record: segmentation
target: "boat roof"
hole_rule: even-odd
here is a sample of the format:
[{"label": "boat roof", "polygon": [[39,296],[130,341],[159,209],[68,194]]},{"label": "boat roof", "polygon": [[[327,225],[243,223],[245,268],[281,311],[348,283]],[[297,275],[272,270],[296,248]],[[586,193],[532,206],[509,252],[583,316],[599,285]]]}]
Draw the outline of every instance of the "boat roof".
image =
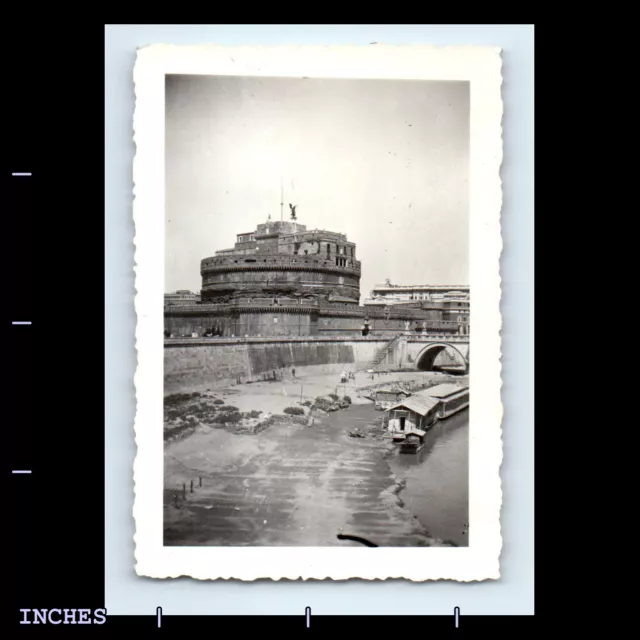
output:
[{"label": "boat roof", "polygon": [[405,430],[405,435],[417,435],[421,437],[423,437],[426,433],[425,431],[418,429],[411,429],[406,431]]},{"label": "boat roof", "polygon": [[468,386],[463,386],[450,383],[444,383],[419,392],[419,396],[425,397],[442,398],[461,391],[468,390]]},{"label": "boat roof", "polygon": [[403,407],[408,409],[423,416],[425,415],[439,403],[439,400],[435,398],[423,397],[413,395],[386,409],[389,411]]},{"label": "boat roof", "polygon": [[409,392],[402,388],[398,387],[391,387],[389,388],[381,388],[376,390],[376,393],[400,393],[404,394],[408,396],[413,395]]}]

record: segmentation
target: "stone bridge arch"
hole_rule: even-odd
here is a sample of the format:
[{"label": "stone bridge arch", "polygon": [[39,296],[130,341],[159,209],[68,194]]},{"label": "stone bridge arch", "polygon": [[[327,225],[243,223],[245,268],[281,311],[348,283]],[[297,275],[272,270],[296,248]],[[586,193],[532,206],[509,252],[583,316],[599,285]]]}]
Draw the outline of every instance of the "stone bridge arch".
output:
[{"label": "stone bridge arch", "polygon": [[418,370],[427,371],[433,370],[434,363],[438,355],[448,348],[457,354],[459,360],[459,364],[464,366],[466,374],[468,371],[468,361],[460,350],[454,344],[446,342],[435,342],[427,345],[419,352],[414,361],[415,365]]}]

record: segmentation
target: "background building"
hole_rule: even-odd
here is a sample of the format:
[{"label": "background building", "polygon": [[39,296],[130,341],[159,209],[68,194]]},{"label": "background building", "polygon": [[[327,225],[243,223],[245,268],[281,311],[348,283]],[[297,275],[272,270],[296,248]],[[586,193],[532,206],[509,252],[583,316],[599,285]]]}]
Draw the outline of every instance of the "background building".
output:
[{"label": "background building", "polygon": [[405,304],[423,301],[469,301],[470,289],[468,285],[396,285],[389,282],[375,286],[371,293],[371,297],[364,300],[364,306],[369,306],[393,304]]},{"label": "background building", "polygon": [[199,303],[201,299],[201,295],[199,293],[195,293],[188,290],[180,290],[170,293],[165,293],[164,298],[164,306],[186,305],[190,305]]},{"label": "background building", "polygon": [[428,325],[436,327],[440,325],[462,334],[468,334],[470,322],[470,290],[468,285],[395,285],[388,281],[386,283],[378,285],[371,291],[371,297],[364,300],[364,306],[368,308],[385,308],[401,306],[407,308],[421,309],[425,314],[425,319]]}]

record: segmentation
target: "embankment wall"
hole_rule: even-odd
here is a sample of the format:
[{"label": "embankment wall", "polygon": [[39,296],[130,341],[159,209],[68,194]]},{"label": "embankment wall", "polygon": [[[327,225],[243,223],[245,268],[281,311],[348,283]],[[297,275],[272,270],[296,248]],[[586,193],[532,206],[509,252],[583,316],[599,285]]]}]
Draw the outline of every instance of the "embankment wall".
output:
[{"label": "embankment wall", "polygon": [[352,371],[366,368],[386,341],[367,339],[332,339],[328,338],[271,340],[264,338],[250,338],[245,340],[208,339],[169,340],[165,342],[164,355],[164,365],[165,395],[220,387],[240,381],[245,383],[273,378],[289,377],[294,367],[297,375],[332,373],[338,373],[343,370]]}]

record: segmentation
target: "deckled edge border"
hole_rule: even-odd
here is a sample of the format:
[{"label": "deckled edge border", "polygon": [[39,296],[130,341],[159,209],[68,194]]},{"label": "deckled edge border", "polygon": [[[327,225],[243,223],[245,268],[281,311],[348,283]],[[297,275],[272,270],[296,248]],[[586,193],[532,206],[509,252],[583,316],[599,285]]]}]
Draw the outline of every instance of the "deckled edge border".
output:
[{"label": "deckled edge border", "polygon": [[504,103],[502,94],[503,78],[502,48],[479,47],[475,45],[441,47],[421,45],[383,46],[396,48],[429,50],[462,49],[491,49],[498,57],[499,97],[500,110],[498,129],[500,133],[500,156],[496,158],[494,167],[496,182],[495,187],[499,193],[497,217],[497,228],[498,250],[496,255],[498,306],[497,311],[499,319],[498,336],[498,384],[500,403],[500,417],[498,439],[500,459],[496,470],[498,475],[499,519],[498,525],[500,543],[495,574],[482,577],[424,577],[396,575],[366,577],[355,575],[304,577],[300,575],[284,575],[269,577],[240,575],[221,575],[217,576],[197,575],[179,572],[154,574],[139,571],[138,529],[136,518],[138,496],[136,486],[136,479],[140,470],[138,430],[139,408],[138,385],[139,367],[139,301],[138,250],[139,246],[138,227],[136,223],[137,211],[140,206],[140,192],[136,178],[141,166],[141,160],[136,132],[141,115],[139,108],[138,84],[135,79],[140,70],[140,52],[162,49],[197,49],[208,48],[230,53],[239,49],[255,52],[261,50],[282,50],[288,52],[298,48],[321,51],[329,49],[336,54],[342,49],[367,48],[361,45],[347,46],[308,46],[264,47],[260,46],[228,47],[207,44],[193,45],[154,44],[138,48],[133,72],[135,92],[133,123],[133,138],[135,150],[133,168],[134,274],[134,310],[136,317],[135,346],[136,352],[136,370],[133,378],[136,398],[136,413],[134,423],[134,437],[136,448],[133,470],[133,487],[134,499],[132,512],[134,523],[134,553],[136,573],[140,576],[155,579],[187,577],[201,581],[216,580],[253,582],[259,580],[279,581],[284,580],[305,581],[341,581],[355,579],[371,581],[404,580],[415,582],[448,581],[468,583],[501,578],[499,563],[503,548],[502,527],[503,494],[501,472],[504,455],[502,428],[504,413],[502,398],[503,381],[502,376],[502,281],[500,265],[503,251],[502,226],[503,193],[501,173],[504,153],[503,128]]}]

